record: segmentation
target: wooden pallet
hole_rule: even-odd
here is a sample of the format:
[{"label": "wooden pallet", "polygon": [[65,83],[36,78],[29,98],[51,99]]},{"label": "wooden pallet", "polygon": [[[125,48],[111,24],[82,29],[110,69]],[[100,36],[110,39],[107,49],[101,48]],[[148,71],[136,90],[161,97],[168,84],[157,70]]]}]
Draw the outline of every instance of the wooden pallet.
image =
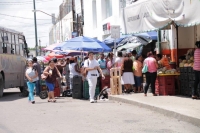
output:
[{"label": "wooden pallet", "polygon": [[122,94],[122,90],[121,79],[121,70],[118,68],[112,68],[110,71],[110,78],[111,76],[110,81],[111,95],[118,95]]}]

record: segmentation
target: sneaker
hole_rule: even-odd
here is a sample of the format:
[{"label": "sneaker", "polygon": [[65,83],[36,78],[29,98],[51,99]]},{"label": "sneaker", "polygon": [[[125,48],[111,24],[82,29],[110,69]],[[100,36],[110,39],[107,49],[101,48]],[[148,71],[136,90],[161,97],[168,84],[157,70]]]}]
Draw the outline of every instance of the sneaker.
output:
[{"label": "sneaker", "polygon": [[35,104],[35,101],[30,102],[33,104]]},{"label": "sneaker", "polygon": [[90,103],[94,103],[95,102],[94,99],[90,99]]}]

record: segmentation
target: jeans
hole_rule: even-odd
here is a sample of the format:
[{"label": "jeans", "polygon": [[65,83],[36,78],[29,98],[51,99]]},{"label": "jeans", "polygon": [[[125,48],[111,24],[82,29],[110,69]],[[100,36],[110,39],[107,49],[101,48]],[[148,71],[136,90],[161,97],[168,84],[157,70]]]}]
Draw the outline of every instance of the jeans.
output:
[{"label": "jeans", "polygon": [[97,78],[99,77],[94,76],[92,77],[91,77],[87,79],[88,81],[89,86],[89,90],[90,100],[93,99],[94,101],[96,87],[97,83]]},{"label": "jeans", "polygon": [[200,82],[200,71],[194,71],[195,73],[195,77],[194,88],[192,90],[192,95],[194,96],[198,96],[198,91],[197,93],[198,85]]},{"label": "jeans", "polygon": [[35,82],[37,83],[35,85],[36,89],[36,95],[39,95],[41,91],[41,87],[40,82],[42,81],[39,80]]},{"label": "jeans", "polygon": [[29,82],[28,80],[27,84],[29,92],[29,95],[28,100],[30,101],[34,101],[34,95],[33,94],[35,86],[35,83]]},{"label": "jeans", "polygon": [[144,93],[147,94],[148,89],[150,84],[151,84],[151,89],[153,94],[155,94],[155,83],[157,76],[157,72],[153,72],[153,73],[148,72],[144,75],[146,75],[146,80],[145,89]]}]

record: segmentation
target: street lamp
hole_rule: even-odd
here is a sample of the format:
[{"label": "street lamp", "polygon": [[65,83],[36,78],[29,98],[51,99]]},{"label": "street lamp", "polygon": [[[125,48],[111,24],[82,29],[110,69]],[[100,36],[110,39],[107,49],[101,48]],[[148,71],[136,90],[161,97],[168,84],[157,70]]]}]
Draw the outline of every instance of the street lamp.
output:
[{"label": "street lamp", "polygon": [[56,17],[45,12],[40,10],[32,10],[32,12],[41,12],[45,14],[54,18],[57,19]]},{"label": "street lamp", "polygon": [[[52,17],[52,23],[53,23],[53,25],[55,25],[55,19],[58,20],[58,18],[55,17],[54,15],[51,15],[43,11],[40,10],[32,10],[35,14],[36,12],[40,12]],[[59,40],[60,40],[60,29],[59,29]],[[59,20],[59,27],[60,27],[60,20]],[[62,39],[63,40],[63,38]],[[60,19],[60,18],[59,18]],[[53,20],[54,19],[54,20]],[[56,28],[56,27],[55,28]],[[62,32],[61,33],[62,33]]]}]

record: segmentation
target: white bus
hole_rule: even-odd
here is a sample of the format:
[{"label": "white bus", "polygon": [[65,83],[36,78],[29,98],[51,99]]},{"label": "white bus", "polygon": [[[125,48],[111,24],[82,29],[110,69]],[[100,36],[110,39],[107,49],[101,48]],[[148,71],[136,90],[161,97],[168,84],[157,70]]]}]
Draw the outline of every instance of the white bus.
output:
[{"label": "white bus", "polygon": [[13,88],[17,88],[19,86],[21,93],[26,86],[24,80],[25,73],[26,59],[28,55],[27,42],[26,44],[25,36],[20,32],[2,27],[0,27],[0,98],[1,96],[2,98],[4,89]]}]

